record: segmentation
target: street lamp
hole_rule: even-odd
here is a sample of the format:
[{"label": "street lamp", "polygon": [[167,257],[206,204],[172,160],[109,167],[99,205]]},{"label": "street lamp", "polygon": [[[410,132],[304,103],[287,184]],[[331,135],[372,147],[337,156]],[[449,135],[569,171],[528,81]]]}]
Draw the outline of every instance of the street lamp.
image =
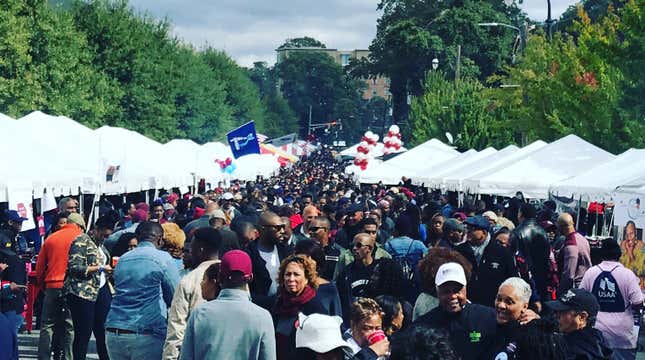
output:
[{"label": "street lamp", "polygon": [[436,71],[438,68],[439,64],[439,60],[435,57],[432,61],[432,69]]},{"label": "street lamp", "polygon": [[487,22],[485,23],[479,23],[476,25],[483,27],[505,27],[511,29],[512,29],[518,32],[515,43],[513,47],[512,59],[512,63],[515,64],[516,55],[516,51],[518,47],[518,41],[522,44],[522,39],[523,35],[522,30],[518,27],[511,25],[503,23],[493,22]]}]

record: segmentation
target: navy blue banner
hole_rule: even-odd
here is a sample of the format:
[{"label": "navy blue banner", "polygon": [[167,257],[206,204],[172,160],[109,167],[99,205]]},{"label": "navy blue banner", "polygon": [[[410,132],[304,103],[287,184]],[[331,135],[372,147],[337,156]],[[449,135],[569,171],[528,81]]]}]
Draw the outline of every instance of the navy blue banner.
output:
[{"label": "navy blue banner", "polygon": [[227,133],[227,139],[233,154],[235,158],[250,154],[260,154],[260,148],[256,133],[254,122],[252,121],[239,127],[238,128]]}]

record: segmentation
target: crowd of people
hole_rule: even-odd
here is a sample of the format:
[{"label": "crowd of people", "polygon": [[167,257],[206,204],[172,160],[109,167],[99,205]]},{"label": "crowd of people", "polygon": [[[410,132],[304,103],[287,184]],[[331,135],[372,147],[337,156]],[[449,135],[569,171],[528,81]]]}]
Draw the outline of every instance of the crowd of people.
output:
[{"label": "crowd of people", "polygon": [[[236,181],[196,195],[167,192],[150,204],[143,202],[102,207],[100,217],[89,227],[74,198],[61,198],[52,226],[37,252],[34,281],[40,294],[35,306],[40,330],[38,347],[39,359],[85,359],[93,333],[99,358],[108,359],[485,359],[635,359],[643,298],[643,269],[645,257],[633,223],[625,228],[625,240],[620,243],[607,237],[594,250],[577,229],[578,214],[557,213],[553,202],[529,203],[520,194],[512,199],[468,197],[458,205],[456,194],[443,194],[412,185],[405,177],[398,186],[359,185],[343,172],[343,165],[325,148],[272,177],[250,182]],[[8,209],[0,236],[0,276],[3,285],[0,295],[0,359],[18,359],[17,333],[23,328],[27,278],[24,254],[30,246],[21,234],[22,216]]]}]

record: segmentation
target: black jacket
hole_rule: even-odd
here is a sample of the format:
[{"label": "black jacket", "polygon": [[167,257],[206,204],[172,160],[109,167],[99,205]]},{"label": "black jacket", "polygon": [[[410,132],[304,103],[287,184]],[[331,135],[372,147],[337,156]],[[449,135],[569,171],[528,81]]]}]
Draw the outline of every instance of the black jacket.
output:
[{"label": "black jacket", "polygon": [[512,232],[510,241],[513,246],[516,246],[527,259],[540,296],[541,301],[548,301],[552,299],[547,297],[547,281],[550,265],[549,261],[550,249],[550,244],[545,232],[541,226],[533,219],[528,219],[523,222]]},{"label": "black jacket", "polygon": [[[249,285],[251,296],[254,303],[270,311],[276,299],[275,295],[273,296],[268,295],[272,281],[269,273],[266,267],[266,263],[259,253],[258,246],[258,240],[249,243],[246,251],[251,259],[253,272],[253,280]],[[293,252],[290,246],[279,243],[275,245],[277,247],[279,260],[281,261]]]},{"label": "black jacket", "polygon": [[[14,282],[19,285],[27,285],[27,276],[25,262],[12,250],[8,248],[0,249],[0,263],[4,263],[8,265],[7,269],[0,276],[3,280],[1,281]],[[0,290],[0,312],[15,311],[20,314],[24,311],[24,291],[19,291],[18,293],[14,293],[8,288],[4,288]]]},{"label": "black jacket", "polygon": [[591,327],[588,327],[565,335],[564,339],[567,345],[567,359],[576,360],[607,359],[611,359],[612,351],[607,345],[601,332]]},{"label": "black jacket", "polygon": [[480,264],[477,263],[473,250],[468,242],[459,245],[456,249],[459,252],[473,265],[472,274],[467,286],[468,299],[475,303],[493,307],[498,289],[502,282],[511,277],[518,276],[512,256],[508,250],[491,240],[484,250]]},{"label": "black jacket", "polygon": [[448,333],[454,350],[464,360],[484,359],[489,360],[488,357],[497,335],[496,311],[492,308],[476,304],[467,303],[459,313],[447,313],[439,306],[429,312],[416,320],[415,323],[420,323],[426,325],[431,328],[444,330]]}]

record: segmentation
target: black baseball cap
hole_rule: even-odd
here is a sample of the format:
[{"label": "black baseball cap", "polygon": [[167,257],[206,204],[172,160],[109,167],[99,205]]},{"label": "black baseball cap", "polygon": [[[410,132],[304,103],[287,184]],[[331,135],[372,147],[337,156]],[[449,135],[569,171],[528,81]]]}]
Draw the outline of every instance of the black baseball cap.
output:
[{"label": "black baseball cap", "polygon": [[569,289],[559,300],[547,302],[546,305],[555,311],[566,311],[570,310],[581,311],[586,311],[590,317],[595,317],[599,310],[599,304],[596,298],[588,290],[577,288],[579,289]]}]

